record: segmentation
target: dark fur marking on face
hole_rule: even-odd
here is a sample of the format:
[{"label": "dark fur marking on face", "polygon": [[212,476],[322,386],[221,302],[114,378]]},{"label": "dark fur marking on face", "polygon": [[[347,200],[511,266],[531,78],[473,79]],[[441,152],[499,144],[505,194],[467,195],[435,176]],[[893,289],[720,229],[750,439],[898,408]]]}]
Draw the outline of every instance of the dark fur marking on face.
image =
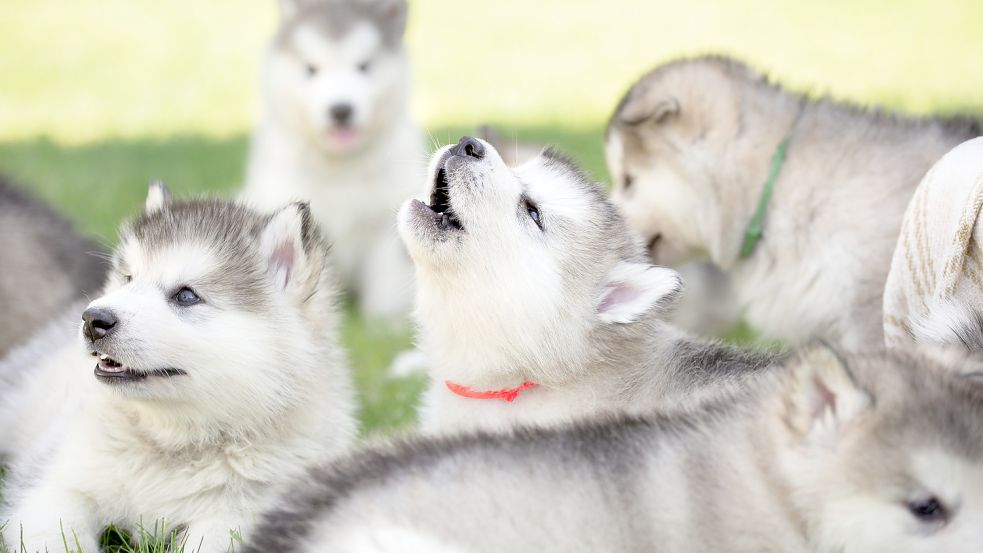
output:
[{"label": "dark fur marking on face", "polygon": [[368,22],[378,30],[382,38],[383,46],[390,51],[402,50],[402,40],[405,29],[407,4],[405,0],[384,1],[380,0],[313,0],[299,1],[300,6],[296,14],[282,25],[274,40],[276,46],[282,48],[291,48],[290,39],[299,27],[310,25],[325,33],[329,37],[336,40],[341,39],[359,22]]},{"label": "dark fur marking on face", "polygon": [[[205,293],[222,298],[245,310],[262,311],[269,307],[271,289],[267,272],[268,260],[262,259],[259,251],[260,235],[273,216],[263,215],[241,204],[218,199],[197,199],[170,203],[167,207],[149,214],[143,213],[123,227],[120,243],[124,244],[131,239],[136,241],[144,251],[151,253],[181,244],[207,249],[216,268],[202,278]],[[306,203],[299,203],[296,207],[301,216],[301,230],[302,248],[308,256],[315,272],[312,282],[319,282],[325,269],[328,247],[322,237]],[[120,267],[122,251],[116,251],[115,264]],[[320,286],[314,286],[311,295],[319,290]]]}]

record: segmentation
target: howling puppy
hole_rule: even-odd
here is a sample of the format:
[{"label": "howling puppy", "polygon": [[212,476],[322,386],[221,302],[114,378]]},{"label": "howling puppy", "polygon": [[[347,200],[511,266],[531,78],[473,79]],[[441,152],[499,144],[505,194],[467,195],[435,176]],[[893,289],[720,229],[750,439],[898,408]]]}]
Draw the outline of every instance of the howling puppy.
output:
[{"label": "howling puppy", "polygon": [[[161,184],[150,187],[145,213],[124,227],[103,295],[13,354],[0,369],[0,456],[11,462],[4,490],[4,538],[10,551],[57,551],[66,541],[88,553],[98,552],[99,534],[110,524],[131,532],[159,521],[179,530],[188,551],[225,552],[233,530],[249,537],[256,515],[267,508],[289,482],[346,449],[355,435],[354,400],[337,336],[334,281],[328,265],[328,249],[304,204],[291,204],[271,215],[261,215],[235,203],[213,200],[172,202]],[[83,347],[72,343],[72,333],[80,334]]]},{"label": "howling puppy", "polygon": [[690,261],[711,261],[727,273],[736,302],[750,323],[766,336],[793,345],[817,337],[851,350],[882,346],[882,295],[903,213],[917,184],[931,165],[948,150],[981,131],[973,121],[910,117],[854,107],[826,99],[813,100],[770,83],[761,74],[736,61],[717,57],[704,57],[661,65],[640,79],[624,96],[610,121],[604,143],[614,186],[611,196],[648,245],[654,262],[674,266]]},{"label": "howling puppy", "polygon": [[411,442],[362,452],[316,473],[264,519],[243,553],[467,552],[472,553],[722,552],[735,553],[973,553],[983,550],[983,390],[981,360],[955,356],[889,355],[841,358],[821,347],[761,375],[755,387],[697,410],[624,420],[595,421],[558,429],[521,430],[511,435],[463,435]]},{"label": "howling puppy", "polygon": [[506,428],[515,423],[550,423],[595,412],[624,409],[643,410],[701,397],[703,392],[737,380],[766,361],[763,356],[752,356],[718,344],[694,341],[660,320],[683,286],[676,271],[650,265],[643,248],[603,192],[570,160],[550,150],[512,170],[488,143],[466,136],[457,145],[446,147],[434,154],[430,170],[430,204],[410,199],[399,213],[399,229],[417,269],[417,310],[420,346],[431,362],[433,382],[423,405],[424,427],[432,431],[462,427]]},{"label": "howling puppy", "polygon": [[426,156],[421,132],[409,117],[409,68],[403,41],[407,12],[406,0],[280,0],[281,24],[266,56],[263,77],[264,110],[252,143],[243,198],[269,211],[291,201],[309,201],[313,213],[332,244],[332,257],[345,289],[354,293],[362,313],[384,321],[397,322],[404,320],[412,300],[412,269],[393,227],[393,217],[402,202],[416,191]]}]

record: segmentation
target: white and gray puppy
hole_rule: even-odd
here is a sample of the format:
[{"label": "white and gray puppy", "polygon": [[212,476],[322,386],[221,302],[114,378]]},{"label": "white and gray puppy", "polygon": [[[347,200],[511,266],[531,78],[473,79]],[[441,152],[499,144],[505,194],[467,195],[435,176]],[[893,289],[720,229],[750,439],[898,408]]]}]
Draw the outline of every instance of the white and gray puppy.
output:
[{"label": "white and gray puppy", "polygon": [[[674,267],[680,274],[686,286],[672,313],[668,314],[668,321],[685,330],[706,336],[719,336],[732,329],[739,319],[740,315],[736,302],[730,290],[729,277],[713,264],[705,261],[680,264]],[[478,128],[478,137],[492,145],[499,153],[508,166],[515,167],[539,155],[546,145],[507,139],[499,130],[489,125],[483,125]]]},{"label": "white and gray puppy", "polygon": [[[903,213],[920,178],[943,153],[980,131],[972,122],[906,117],[875,110],[863,110],[827,99],[814,100],[785,90],[739,62],[722,57],[704,57],[661,65],[642,77],[625,95],[612,117],[606,135],[606,155],[614,183],[613,198],[646,241],[656,262],[671,265],[707,258],[729,274],[734,293],[749,322],[766,336],[795,344],[816,336],[853,350],[883,344],[881,300]],[[740,253],[780,145],[787,138],[787,150],[764,213],[762,237],[745,257]]]},{"label": "white and gray puppy", "polygon": [[[346,449],[355,435],[354,400],[338,339],[335,291],[326,245],[304,204],[291,204],[272,215],[261,215],[236,203],[214,200],[172,202],[161,184],[151,187],[144,214],[124,226],[103,294],[84,309],[80,331],[77,312],[17,352],[0,369],[7,386],[0,397],[0,456],[11,463],[4,494],[4,540],[11,551],[54,551],[77,540],[85,552],[97,551],[100,533],[110,523],[128,531],[159,521],[181,530],[189,551],[226,552],[233,529],[248,537],[256,517],[286,485],[312,465],[323,463]],[[80,335],[84,347],[72,342],[72,334]]]},{"label": "white and gray puppy", "polygon": [[422,133],[410,118],[408,101],[410,90],[409,67],[403,41],[407,12],[406,0],[280,0],[281,24],[266,54],[263,77],[264,111],[252,142],[243,197],[263,209],[274,209],[292,200],[310,201],[311,209],[333,245],[333,258],[345,288],[355,294],[362,312],[372,317],[395,322],[405,318],[412,300],[412,268],[393,228],[393,217],[403,200],[414,193],[424,166],[425,152]]},{"label": "white and gray puppy", "polygon": [[453,552],[598,552],[602,551],[844,553],[970,553],[983,549],[983,400],[982,361],[943,353],[934,358],[903,354],[843,358],[819,346],[768,372],[754,389],[700,410],[635,419],[585,423],[562,429],[521,431],[511,435],[464,435],[430,441],[418,440],[362,452],[316,474],[279,509],[268,514],[244,552],[334,553],[416,551]]},{"label": "white and gray puppy", "polygon": [[0,175],[0,249],[2,261],[0,272],[0,337],[0,358],[27,339],[72,302],[87,294],[96,292],[104,279],[105,265],[99,257],[103,249],[93,241],[81,236],[69,221],[42,202]]},{"label": "white and gray puppy", "polygon": [[642,410],[697,399],[721,385],[737,381],[764,362],[766,357],[744,353],[720,344],[695,341],[661,320],[683,287],[676,271],[649,264],[642,246],[603,191],[569,159],[551,150],[515,168],[508,167],[491,144],[466,136],[458,144],[441,149],[433,157],[429,175],[430,203],[410,199],[399,213],[399,229],[416,267],[419,345],[430,361],[432,381],[422,408],[423,426],[429,431],[463,428],[505,429],[516,423],[546,424],[599,412],[627,409]]}]

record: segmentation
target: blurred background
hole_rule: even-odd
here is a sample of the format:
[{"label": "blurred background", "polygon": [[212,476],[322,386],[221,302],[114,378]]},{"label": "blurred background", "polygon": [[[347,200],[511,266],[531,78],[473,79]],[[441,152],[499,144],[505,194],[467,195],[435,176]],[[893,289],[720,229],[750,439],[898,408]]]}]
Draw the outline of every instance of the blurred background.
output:
[{"label": "blurred background", "polygon": [[[413,112],[436,145],[450,142],[482,123],[496,124],[508,138],[554,143],[579,158],[597,179],[606,180],[601,144],[604,123],[625,89],[651,66],[680,56],[722,52],[744,59],[793,89],[918,113],[971,112],[983,103],[983,3],[979,0],[918,1],[886,0],[803,2],[756,0],[740,2],[636,0],[497,0],[493,2],[411,0],[408,41],[414,74]],[[160,177],[178,194],[196,192],[231,194],[242,181],[250,130],[259,113],[259,68],[263,50],[277,23],[275,0],[77,0],[4,0],[0,16],[0,169],[60,208],[84,231],[111,245],[120,220],[141,207],[149,178]],[[394,428],[412,420],[414,399],[423,385],[419,378],[393,380],[382,374],[394,352],[408,345],[408,336],[383,336],[349,314],[344,331],[365,403],[365,425],[372,430]]]}]

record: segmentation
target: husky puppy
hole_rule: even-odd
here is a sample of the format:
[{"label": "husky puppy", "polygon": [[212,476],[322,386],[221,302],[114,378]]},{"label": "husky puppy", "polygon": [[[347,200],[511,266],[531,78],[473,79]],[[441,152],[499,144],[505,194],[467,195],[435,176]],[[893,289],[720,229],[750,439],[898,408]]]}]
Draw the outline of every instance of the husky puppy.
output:
[{"label": "husky puppy", "polygon": [[39,200],[16,186],[4,176],[0,174],[0,249],[3,265],[0,275],[0,350],[0,359],[15,346],[21,344],[70,303],[85,294],[96,292],[104,279],[105,267],[99,258],[102,248],[92,241],[81,236],[66,219]]},{"label": "husky puppy", "polygon": [[743,375],[765,363],[767,357],[743,353],[721,345],[695,341],[660,320],[683,288],[677,272],[647,262],[644,249],[600,187],[591,182],[572,161],[551,150],[511,170],[489,143],[465,136],[458,144],[437,151],[430,166],[430,201],[408,200],[399,214],[399,230],[415,264],[420,348],[430,359],[433,384],[427,392],[422,412],[424,428],[432,431],[460,428],[507,428],[516,423],[547,424],[595,412],[625,409],[641,410],[699,397],[719,384],[740,381]]},{"label": "husky puppy", "polygon": [[841,358],[822,346],[807,351],[759,379],[760,386],[703,409],[634,419],[584,423],[559,429],[523,430],[510,435],[468,435],[415,441],[364,451],[319,473],[262,522],[244,553],[431,551],[596,552],[600,551],[846,553],[973,552],[983,548],[983,401],[982,360],[941,355],[936,358],[900,354]]},{"label": "husky puppy", "polygon": [[422,133],[409,118],[409,69],[403,42],[407,8],[405,0],[280,0],[281,25],[266,55],[263,80],[264,110],[252,143],[243,198],[263,209],[274,209],[289,201],[309,200],[313,212],[332,244],[332,256],[346,289],[354,292],[364,314],[395,322],[406,316],[412,298],[411,265],[398,241],[392,221],[402,201],[416,191],[425,157]]},{"label": "husky puppy", "polygon": [[[606,156],[614,183],[613,200],[623,209],[630,224],[643,235],[655,262],[674,266],[689,260],[709,259],[730,275],[733,292],[748,321],[766,336],[795,344],[816,336],[849,349],[867,348],[883,342],[881,298],[904,210],[919,180],[940,155],[981,130],[974,123],[930,118],[917,119],[876,111],[866,111],[827,99],[814,100],[784,90],[739,62],[717,56],[670,63],[656,68],[636,82],[619,104],[606,130]],[[746,235],[760,205],[764,205],[763,235],[756,241]],[[770,201],[762,202],[765,185],[775,165],[779,166]],[[785,162],[776,164],[775,159],[784,142]]]},{"label": "husky puppy", "polygon": [[[685,293],[679,298],[672,313],[667,316],[669,321],[685,330],[706,336],[719,336],[732,328],[740,318],[740,314],[729,288],[728,276],[711,263],[705,262],[684,263],[676,267],[686,285]],[[481,125],[478,130],[478,137],[492,145],[499,153],[508,166],[513,167],[536,157],[546,146],[515,140],[509,140],[497,129],[489,125]]]},{"label": "husky puppy", "polygon": [[[32,359],[18,349],[17,363],[0,366],[0,373],[11,385],[0,398],[0,453],[12,461],[4,496],[4,538],[9,550],[30,552],[59,549],[77,539],[84,552],[97,551],[99,534],[109,523],[130,530],[162,520],[170,527],[181,528],[187,551],[226,552],[233,529],[248,537],[255,518],[291,480],[346,449],[355,435],[354,400],[337,341],[337,317],[326,246],[304,203],[290,205],[271,215],[261,215],[235,203],[213,200],[171,201],[162,186],[151,187],[144,214],[124,227],[103,294],[84,308],[80,332],[83,345],[58,349],[59,343],[27,345],[38,356]],[[66,331],[50,328],[49,337]]]}]

